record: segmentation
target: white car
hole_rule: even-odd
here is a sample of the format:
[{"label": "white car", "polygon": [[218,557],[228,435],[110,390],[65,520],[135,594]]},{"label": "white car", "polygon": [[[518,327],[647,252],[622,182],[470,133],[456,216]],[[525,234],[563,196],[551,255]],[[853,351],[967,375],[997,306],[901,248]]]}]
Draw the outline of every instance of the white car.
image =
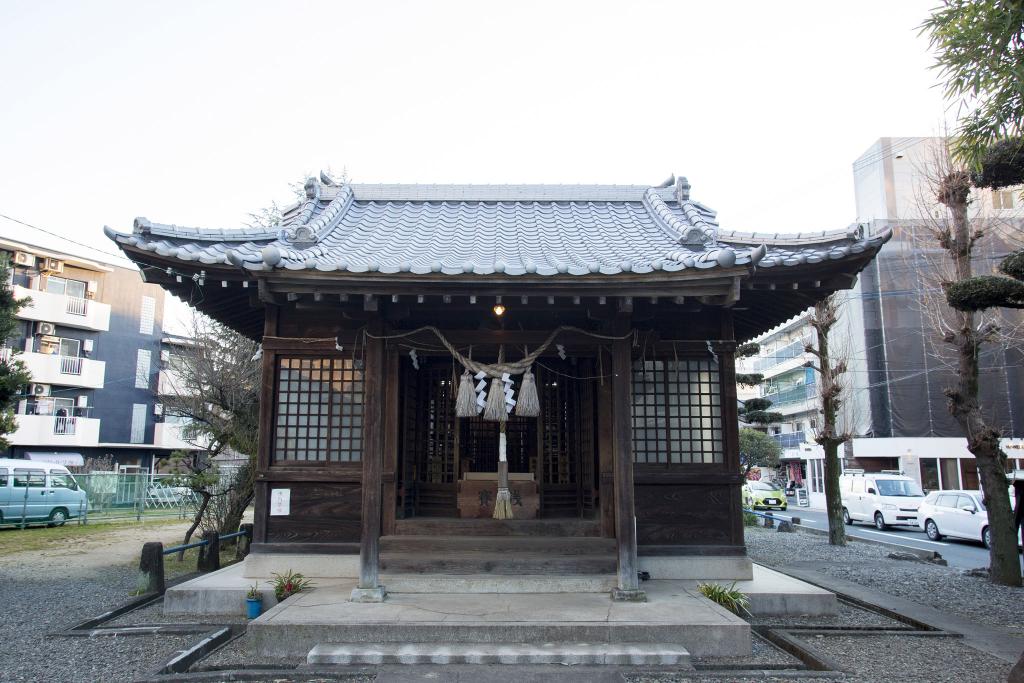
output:
[{"label": "white car", "polygon": [[922,503],[918,511],[919,526],[932,541],[939,541],[945,536],[982,542],[988,548],[990,544],[990,536],[987,513],[980,491],[952,490],[931,491]]},{"label": "white car", "polygon": [[874,524],[878,530],[884,530],[890,526],[906,526],[915,527],[919,525],[918,507],[924,498],[924,493],[916,481],[898,472],[885,471],[877,473],[866,473],[860,469],[847,469],[839,481],[845,523],[849,525],[856,521]]}]

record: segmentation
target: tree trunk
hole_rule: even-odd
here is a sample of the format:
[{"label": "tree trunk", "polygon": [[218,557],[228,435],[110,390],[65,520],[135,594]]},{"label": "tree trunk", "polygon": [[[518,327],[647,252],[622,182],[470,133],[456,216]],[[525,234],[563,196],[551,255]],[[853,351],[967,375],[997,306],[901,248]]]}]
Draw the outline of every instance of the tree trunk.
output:
[{"label": "tree trunk", "polygon": [[829,525],[829,544],[834,545],[845,546],[846,542],[845,524],[840,489],[841,468],[838,453],[840,442],[832,440],[823,445],[825,455],[824,464],[824,469],[826,508]]},{"label": "tree trunk", "polygon": [[[187,545],[193,534],[200,525],[211,498],[212,497],[208,492],[202,491],[196,492],[201,496],[202,500],[190,527],[186,532],[183,544]],[[184,559],[184,551],[178,552],[178,560],[181,561]]]},{"label": "tree trunk", "polygon": [[251,456],[249,461],[245,464],[232,483],[232,490],[227,494],[226,509],[220,530],[220,534],[228,534],[238,531],[246,509],[251,503],[254,497],[255,466]]},{"label": "tree trunk", "polygon": [[837,320],[837,309],[834,301],[831,297],[815,305],[815,314],[812,322],[817,338],[817,348],[814,352],[818,359],[817,370],[821,379],[821,411],[823,419],[822,429],[816,441],[822,446],[825,453],[825,466],[824,477],[829,534],[829,544],[846,546],[845,522],[843,518],[840,485],[841,468],[838,456],[838,447],[849,438],[840,434],[837,426],[839,405],[842,388],[837,378],[845,371],[845,365],[842,361],[832,364],[828,335]]},{"label": "tree trunk", "polygon": [[[979,401],[979,347],[984,340],[977,328],[976,313],[954,311],[957,329],[951,336],[958,355],[958,378],[956,386],[946,389],[949,410],[965,434],[970,452],[974,455],[979,471],[991,534],[990,557],[990,578],[995,583],[1013,586],[1021,586],[1021,568],[1018,556],[1015,526],[1008,493],[1009,484],[1005,474],[1006,458],[999,446],[999,432],[986,423]],[[968,216],[969,178],[966,173],[954,171],[945,177],[939,199],[952,211],[953,233],[945,245],[954,262],[956,279],[961,281],[972,277],[971,252],[976,235],[972,235]]]}]

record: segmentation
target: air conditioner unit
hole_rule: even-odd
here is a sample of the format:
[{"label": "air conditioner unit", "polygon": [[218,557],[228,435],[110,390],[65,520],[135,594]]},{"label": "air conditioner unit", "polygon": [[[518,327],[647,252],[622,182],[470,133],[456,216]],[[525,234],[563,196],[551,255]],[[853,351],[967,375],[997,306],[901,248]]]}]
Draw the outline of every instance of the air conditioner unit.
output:
[{"label": "air conditioner unit", "polygon": [[45,258],[42,269],[48,272],[57,273],[62,273],[64,269],[64,263],[62,260],[54,258]]},{"label": "air conditioner unit", "polygon": [[55,331],[55,327],[53,323],[45,322],[38,322],[36,326],[36,334],[41,335],[54,335]]},{"label": "air conditioner unit", "polygon": [[153,414],[156,416],[162,416],[164,411],[163,404],[159,403],[155,403],[153,409]]},{"label": "air conditioner unit", "polygon": [[77,398],[77,407],[82,408],[88,408],[88,399],[89,399],[88,395],[79,395]]},{"label": "air conditioner unit", "polygon": [[170,362],[171,355],[169,350],[163,349],[160,353],[160,358],[161,362],[166,363]]},{"label": "air conditioner unit", "polygon": [[34,396],[49,396],[51,392],[51,386],[47,384],[42,384],[34,383],[29,385],[29,393]]},{"label": "air conditioner unit", "polygon": [[36,263],[36,257],[30,253],[18,251],[14,253],[14,262],[16,265],[28,267],[35,267]]},{"label": "air conditioner unit", "polygon": [[90,339],[86,339],[82,341],[82,347],[83,351],[87,353],[91,353],[94,349],[94,340]]}]

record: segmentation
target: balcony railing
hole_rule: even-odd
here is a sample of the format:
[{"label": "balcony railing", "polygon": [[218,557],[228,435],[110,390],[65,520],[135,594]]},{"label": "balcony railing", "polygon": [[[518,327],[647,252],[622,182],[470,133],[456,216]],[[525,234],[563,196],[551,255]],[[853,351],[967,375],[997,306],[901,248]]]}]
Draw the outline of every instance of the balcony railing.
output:
[{"label": "balcony railing", "polygon": [[763,398],[771,401],[773,407],[776,407],[815,399],[817,395],[816,384],[810,384],[800,385],[764,395]]},{"label": "balcony railing", "polygon": [[58,416],[54,418],[53,433],[59,435],[74,435],[76,432],[77,417],[72,416],[68,417]]},{"label": "balcony railing", "polygon": [[797,357],[804,353],[804,350],[807,343],[805,340],[798,340],[778,349],[768,355],[760,356],[754,359],[752,364],[755,372],[760,372],[780,364],[786,361]]},{"label": "balcony railing", "polygon": [[802,444],[806,442],[806,434],[804,431],[776,434],[771,436],[784,448],[797,448]]},{"label": "balcony railing", "polygon": [[66,312],[71,315],[86,316],[88,313],[88,299],[71,296],[66,296]]},{"label": "balcony railing", "polygon": [[60,356],[60,374],[80,376],[82,374],[83,362],[84,358],[78,357]]}]

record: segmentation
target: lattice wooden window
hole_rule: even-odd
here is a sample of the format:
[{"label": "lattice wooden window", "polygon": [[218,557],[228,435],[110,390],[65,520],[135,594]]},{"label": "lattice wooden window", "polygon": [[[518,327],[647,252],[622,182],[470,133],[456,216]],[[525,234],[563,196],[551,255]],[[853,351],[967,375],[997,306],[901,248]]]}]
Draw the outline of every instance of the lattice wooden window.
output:
[{"label": "lattice wooden window", "polygon": [[277,370],[277,411],[275,428],[273,457],[275,461],[357,462],[361,460],[363,444],[363,371],[355,368],[352,358],[284,357],[279,359]]},{"label": "lattice wooden window", "polygon": [[632,418],[634,462],[648,464],[711,464],[723,462],[721,391],[718,367],[710,360],[644,360],[635,362],[633,368],[633,384]]}]

